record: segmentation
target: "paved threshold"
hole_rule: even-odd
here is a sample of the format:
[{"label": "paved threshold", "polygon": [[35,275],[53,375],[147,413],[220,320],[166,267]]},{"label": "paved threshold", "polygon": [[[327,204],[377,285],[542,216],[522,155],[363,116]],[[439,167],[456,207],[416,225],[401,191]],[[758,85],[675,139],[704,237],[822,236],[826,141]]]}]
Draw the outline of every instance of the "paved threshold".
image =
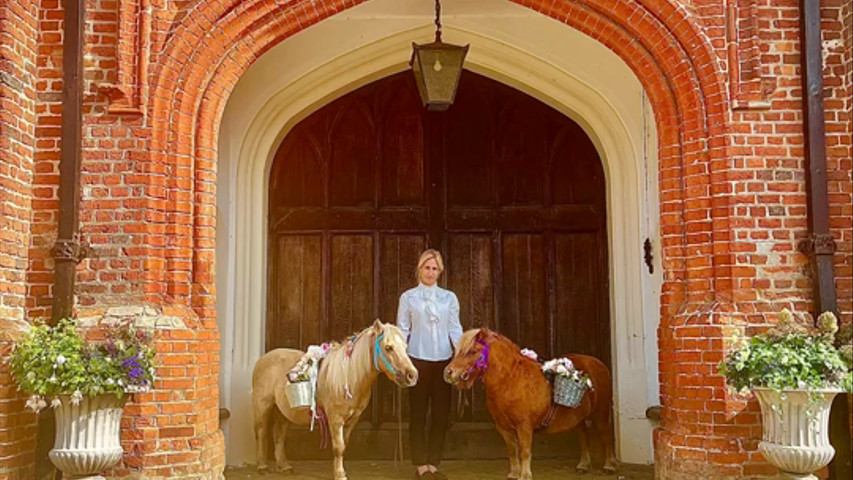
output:
[{"label": "paved threshold", "polygon": [[[560,460],[545,459],[533,461],[533,480],[584,480],[588,479],[637,480],[654,480],[653,466],[623,464],[616,474],[605,475],[597,465],[592,472],[584,474],[575,473],[574,467],[576,460]],[[293,461],[295,471],[289,474],[271,473],[260,474],[252,467],[228,468],[225,473],[226,480],[332,480],[331,461]],[[506,460],[472,460],[470,461],[447,461],[442,464],[442,469],[450,480],[505,480],[508,468]],[[408,463],[395,465],[394,461],[378,461],[357,460],[345,462],[349,480],[413,480],[413,467]]]}]

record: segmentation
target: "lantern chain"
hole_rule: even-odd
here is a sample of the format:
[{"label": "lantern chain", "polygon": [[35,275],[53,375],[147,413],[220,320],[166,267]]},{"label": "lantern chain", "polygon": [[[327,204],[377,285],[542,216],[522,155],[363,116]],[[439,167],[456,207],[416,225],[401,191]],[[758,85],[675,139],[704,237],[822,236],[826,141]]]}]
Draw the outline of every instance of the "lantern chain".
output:
[{"label": "lantern chain", "polygon": [[435,22],[436,28],[435,41],[440,43],[442,40],[442,26],[440,20],[440,15],[441,9],[440,0],[435,0]]}]

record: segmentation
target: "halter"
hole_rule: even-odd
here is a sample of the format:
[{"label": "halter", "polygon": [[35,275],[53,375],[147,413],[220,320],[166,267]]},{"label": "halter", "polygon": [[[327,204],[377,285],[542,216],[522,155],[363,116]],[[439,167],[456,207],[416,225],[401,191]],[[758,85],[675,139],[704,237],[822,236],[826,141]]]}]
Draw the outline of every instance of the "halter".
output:
[{"label": "halter", "polygon": [[396,375],[396,371],[393,367],[389,360],[388,360],[380,346],[380,342],[385,336],[384,332],[375,338],[373,350],[374,350],[373,360],[374,366],[376,370],[381,372],[379,365],[379,359],[381,358],[385,365],[387,370],[393,375]]},{"label": "halter", "polygon": [[470,378],[472,373],[479,373],[481,376],[488,368],[490,348],[490,344],[486,343],[478,338],[477,343],[483,347],[479,358],[467,371],[462,374],[461,379],[466,382]]}]

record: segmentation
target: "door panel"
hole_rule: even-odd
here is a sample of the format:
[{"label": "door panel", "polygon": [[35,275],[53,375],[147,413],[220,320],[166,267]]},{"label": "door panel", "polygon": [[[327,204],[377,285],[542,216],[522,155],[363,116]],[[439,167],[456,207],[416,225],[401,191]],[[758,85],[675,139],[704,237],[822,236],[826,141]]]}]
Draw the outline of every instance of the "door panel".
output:
[{"label": "door panel", "polygon": [[374,122],[371,113],[359,97],[342,104],[332,121],[327,143],[330,148],[330,180],[329,197],[331,205],[348,207],[355,206],[373,206],[375,197],[375,166],[379,151]]},{"label": "door panel", "polygon": [[500,314],[497,329],[523,347],[532,348],[546,358],[551,356],[549,340],[551,327],[548,309],[548,298],[546,260],[546,248],[544,236],[540,234],[514,234],[502,236],[502,291],[500,297]]},{"label": "door panel", "polygon": [[493,240],[491,235],[477,234],[451,234],[449,238],[449,247],[447,253],[447,285],[458,297],[460,304],[460,320],[464,329],[486,326],[485,327],[495,328],[494,320],[495,316],[493,273],[495,265],[492,254],[493,248]]},{"label": "door panel", "polygon": [[544,119],[548,118],[541,109],[529,106],[529,101],[525,98],[523,103],[518,98],[508,102],[499,115],[500,123],[497,130],[495,159],[498,175],[498,201],[500,205],[535,205],[540,206],[545,204],[544,175],[548,172],[545,168],[548,157],[548,126]]},{"label": "door panel", "polygon": [[556,251],[554,264],[556,271],[555,279],[556,289],[561,294],[556,297],[556,342],[560,349],[556,355],[571,352],[580,352],[589,354],[601,359],[610,359],[609,343],[601,342],[600,339],[609,335],[609,328],[604,329],[598,320],[607,308],[602,303],[601,297],[606,298],[606,292],[602,291],[606,286],[606,271],[602,271],[600,267],[602,261],[599,257],[600,243],[607,240],[597,233],[584,234],[557,234],[556,239]]},{"label": "door panel", "polygon": [[284,235],[277,238],[276,252],[276,262],[272,265],[271,276],[275,277],[279,286],[278,291],[269,297],[276,303],[271,307],[276,316],[268,316],[267,323],[268,336],[272,337],[272,343],[279,345],[300,345],[321,343],[321,265],[321,248],[322,240],[319,235]]},{"label": "door panel", "polygon": [[394,87],[393,99],[383,119],[383,128],[380,147],[382,151],[382,204],[386,206],[411,205],[424,205],[424,136],[420,101],[416,92],[402,84]]},{"label": "door panel", "polygon": [[[492,89],[479,90],[467,74],[461,80],[456,102],[447,118],[439,117],[433,130],[438,131],[439,138],[432,139],[443,149],[436,160],[434,167],[442,172],[447,186],[447,203],[452,206],[460,205],[471,206],[492,206],[495,202],[495,182],[496,170],[494,166],[495,150],[495,118],[491,114],[494,109]],[[467,87],[466,95],[460,97],[463,87]]]},{"label": "door panel", "polygon": [[331,283],[329,300],[330,310],[330,321],[327,335],[333,339],[341,339],[371,324],[374,318],[373,299],[373,237],[368,235],[334,235],[331,239]]}]

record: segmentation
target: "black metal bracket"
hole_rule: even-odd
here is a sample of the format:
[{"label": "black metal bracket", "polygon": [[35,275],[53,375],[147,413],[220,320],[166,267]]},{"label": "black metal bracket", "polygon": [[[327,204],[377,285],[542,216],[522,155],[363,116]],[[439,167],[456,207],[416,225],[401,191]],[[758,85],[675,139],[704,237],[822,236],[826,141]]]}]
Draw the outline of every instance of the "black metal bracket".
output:
[{"label": "black metal bracket", "polygon": [[643,245],[644,251],[644,257],[645,263],[648,268],[649,274],[653,274],[654,272],[653,260],[652,249],[652,245],[650,239],[646,238]]},{"label": "black metal bracket", "polygon": [[78,264],[84,259],[93,257],[94,250],[85,240],[81,240],[75,234],[75,238],[70,240],[66,239],[57,239],[51,250],[51,254],[56,262],[71,262]]},{"label": "black metal bracket", "polygon": [[813,234],[809,237],[798,242],[798,250],[802,253],[808,255],[833,255],[837,249],[837,245],[832,235],[830,234]]}]

